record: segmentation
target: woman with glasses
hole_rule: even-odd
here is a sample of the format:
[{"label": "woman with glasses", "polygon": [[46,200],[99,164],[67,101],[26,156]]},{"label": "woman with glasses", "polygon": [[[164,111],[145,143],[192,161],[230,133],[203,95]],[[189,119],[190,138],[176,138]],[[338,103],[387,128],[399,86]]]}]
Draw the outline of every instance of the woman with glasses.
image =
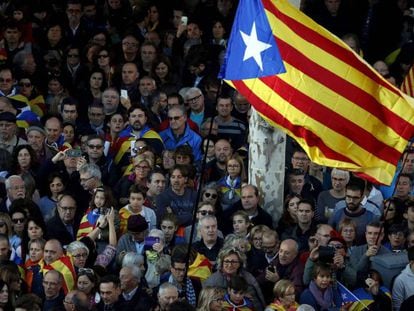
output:
[{"label": "woman with glasses", "polygon": [[99,279],[97,275],[93,269],[87,268],[79,268],[77,275],[78,276],[76,286],[78,290],[83,292],[87,295],[89,303],[89,310],[93,310],[96,304],[100,303],[100,296],[98,292]]},{"label": "woman with glasses", "polygon": [[223,211],[225,211],[235,204],[240,200],[241,191],[241,187],[242,183],[246,181],[246,175],[243,161],[238,155],[234,155],[226,162],[226,175],[217,182],[218,189],[221,195],[220,203]]},{"label": "woman with glasses", "polygon": [[244,278],[248,284],[247,294],[251,297],[255,310],[263,310],[265,306],[265,301],[260,287],[255,278],[252,274],[245,270],[246,260],[246,255],[234,248],[222,248],[217,257],[217,271],[210,276],[203,284],[203,288],[208,286],[219,287],[224,289],[228,289],[228,283],[232,275],[238,275]]},{"label": "woman with glasses", "polygon": [[265,311],[294,311],[300,306],[295,300],[295,286],[291,281],[286,279],[282,279],[277,282],[273,288],[274,300],[271,304],[266,307]]},{"label": "woman with glasses", "polygon": [[108,86],[112,86],[113,84],[113,76],[115,72],[115,67],[112,62],[110,50],[109,49],[104,47],[100,50],[96,56],[96,61],[95,65],[104,73],[105,80],[107,81]]},{"label": "woman with glasses", "polygon": [[75,268],[75,270],[79,270],[80,268],[84,268],[89,255],[89,250],[87,246],[82,242],[78,241],[74,241],[69,244],[66,251],[67,251],[67,255],[69,255],[72,259],[73,264]]},{"label": "woman with glasses", "polygon": [[352,249],[356,244],[356,239],[357,225],[353,220],[348,218],[344,218],[338,225],[339,233],[346,243],[346,245],[349,251],[353,250]]},{"label": "woman with glasses", "polygon": [[[27,215],[26,211],[20,206],[11,206],[11,211],[10,213],[12,222],[13,234],[11,240],[11,245],[15,254],[14,260],[18,263],[21,263],[23,258],[21,253],[20,246],[22,242],[25,226],[26,225]],[[17,252],[15,251],[20,250]]]},{"label": "woman with glasses", "polygon": [[205,286],[200,293],[197,309],[197,311],[222,311],[222,304],[224,301],[224,296],[226,292],[226,290],[222,288],[219,287]]},{"label": "woman with glasses", "polygon": [[[46,112],[46,108],[45,99],[42,94],[39,93],[36,86],[44,81],[32,81],[30,77],[26,76],[22,76],[19,80],[18,85],[20,94],[24,96],[28,99],[30,108],[32,112],[34,112],[37,116],[42,117]],[[33,83],[38,83],[36,85]]]}]

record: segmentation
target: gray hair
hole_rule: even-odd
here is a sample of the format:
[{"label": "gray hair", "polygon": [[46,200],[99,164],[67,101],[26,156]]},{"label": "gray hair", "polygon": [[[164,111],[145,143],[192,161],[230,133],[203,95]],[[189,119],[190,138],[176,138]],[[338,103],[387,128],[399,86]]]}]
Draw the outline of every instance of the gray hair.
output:
[{"label": "gray hair", "polygon": [[331,177],[336,176],[344,178],[346,183],[348,183],[350,179],[350,173],[348,171],[342,170],[335,168],[333,168],[331,172]]},{"label": "gray hair", "polygon": [[218,269],[220,269],[224,266],[223,265],[224,258],[229,256],[230,255],[235,254],[239,259],[240,263],[240,267],[243,267],[243,269],[246,265],[246,255],[237,249],[233,247],[229,248],[222,248],[219,253],[217,257],[216,266],[217,264]]},{"label": "gray hair", "polygon": [[17,175],[12,175],[8,177],[5,181],[5,186],[6,190],[9,190],[11,187],[11,183],[14,178],[15,180],[19,179],[24,182],[23,178],[21,176]]},{"label": "gray hair", "polygon": [[83,249],[86,250],[88,257],[89,255],[89,250],[88,248],[83,242],[79,241],[72,241],[67,247],[67,252],[71,254],[72,254],[77,250]]},{"label": "gray hair", "polygon": [[192,87],[187,90],[186,90],[184,98],[186,100],[193,95],[197,94],[197,96],[200,95],[202,95],[202,91],[198,88],[196,87]]},{"label": "gray hair", "polygon": [[164,283],[160,285],[158,292],[158,296],[160,296],[168,289],[175,289],[177,292],[178,294],[178,288],[173,284],[168,282],[164,282]]},{"label": "gray hair", "polygon": [[203,216],[199,221],[200,226],[203,226],[204,221],[209,220],[214,220],[217,224],[217,218],[215,216],[211,215],[205,215],[207,216]]},{"label": "gray hair", "polygon": [[83,165],[82,165],[79,170],[79,174],[83,174],[88,173],[93,177],[98,179],[101,180],[102,176],[101,170],[100,169],[98,165],[91,163],[87,163]]},{"label": "gray hair", "polygon": [[140,268],[139,268],[135,265],[128,265],[126,266],[121,267],[124,268],[128,268],[130,269],[130,273],[133,277],[133,278],[139,282],[142,276],[142,272],[141,272]]},{"label": "gray hair", "polygon": [[164,243],[165,245],[165,236],[163,231],[159,229],[154,229],[150,230],[150,231],[148,235],[148,237],[158,237],[163,245]]},{"label": "gray hair", "polygon": [[134,252],[127,252],[124,256],[122,260],[122,267],[134,265],[134,266],[136,265],[137,266],[144,263],[144,257],[141,255]]}]

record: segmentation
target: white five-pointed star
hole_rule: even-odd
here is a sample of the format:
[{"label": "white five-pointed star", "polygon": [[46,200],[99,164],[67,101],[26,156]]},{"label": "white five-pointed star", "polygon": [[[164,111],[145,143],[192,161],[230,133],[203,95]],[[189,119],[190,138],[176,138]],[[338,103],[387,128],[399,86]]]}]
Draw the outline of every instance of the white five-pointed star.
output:
[{"label": "white five-pointed star", "polygon": [[271,45],[264,42],[258,40],[257,35],[255,22],[253,22],[253,24],[250,35],[248,35],[245,33],[241,31],[240,32],[243,40],[246,45],[246,49],[244,55],[243,61],[245,61],[252,57],[253,57],[257,64],[263,72],[263,66],[262,62],[261,53],[271,47]]}]

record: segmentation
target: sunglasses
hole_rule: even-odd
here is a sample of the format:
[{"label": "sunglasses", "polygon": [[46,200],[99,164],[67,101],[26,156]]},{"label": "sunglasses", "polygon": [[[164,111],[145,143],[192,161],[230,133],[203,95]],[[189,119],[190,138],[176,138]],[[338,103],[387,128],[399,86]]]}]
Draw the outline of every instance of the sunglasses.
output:
[{"label": "sunglasses", "polygon": [[211,215],[209,216],[214,216],[215,214],[215,213],[211,211],[207,211],[203,210],[204,211],[198,211],[202,216]]},{"label": "sunglasses", "polygon": [[108,55],[98,55],[98,58],[107,58],[110,56]]},{"label": "sunglasses", "polygon": [[12,82],[12,79],[8,78],[6,79],[4,78],[0,78],[0,82],[3,83],[8,83]]},{"label": "sunglasses", "polygon": [[77,58],[80,56],[77,54],[68,54],[67,57],[70,58]]},{"label": "sunglasses", "polygon": [[172,117],[168,117],[168,118],[170,121],[175,120],[175,121],[179,120],[182,116],[176,116]]},{"label": "sunglasses", "polygon": [[205,198],[209,198],[212,197],[210,198],[215,199],[219,196],[217,194],[213,193],[206,192],[203,194],[207,197]]},{"label": "sunglasses", "polygon": [[23,82],[20,82],[18,85],[21,87],[30,87],[33,85],[29,82],[25,82],[27,83]]},{"label": "sunglasses", "polygon": [[15,224],[20,223],[24,223],[25,221],[25,219],[23,218],[14,218],[16,219],[12,219],[13,223]]},{"label": "sunglasses", "polygon": [[2,222],[0,223],[0,227],[2,227],[6,226],[6,223]]},{"label": "sunglasses", "polygon": [[90,268],[79,268],[78,273],[79,274],[83,273],[91,275],[95,275],[94,270]]},{"label": "sunglasses", "polygon": [[88,144],[87,146],[92,149],[100,149],[104,147],[101,145],[96,145]]}]

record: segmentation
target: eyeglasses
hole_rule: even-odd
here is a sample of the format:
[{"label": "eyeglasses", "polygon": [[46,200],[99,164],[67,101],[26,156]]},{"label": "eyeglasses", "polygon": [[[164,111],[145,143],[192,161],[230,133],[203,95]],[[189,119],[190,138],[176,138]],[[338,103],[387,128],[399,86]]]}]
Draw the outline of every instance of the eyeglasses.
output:
[{"label": "eyeglasses", "polygon": [[80,182],[86,182],[91,179],[95,177],[91,176],[87,178],[80,178]]},{"label": "eyeglasses", "polygon": [[68,206],[62,207],[63,206],[58,206],[59,208],[65,212],[72,212],[76,210],[76,207],[72,206]]},{"label": "eyeglasses", "polygon": [[337,249],[342,249],[345,247],[341,244],[329,244],[330,247]]},{"label": "eyeglasses", "polygon": [[223,263],[226,264],[231,265],[235,265],[241,263],[237,260],[224,260]]},{"label": "eyeglasses", "polygon": [[68,301],[65,299],[64,298],[63,303],[70,304],[75,304],[71,301]]},{"label": "eyeglasses", "polygon": [[12,219],[13,223],[17,224],[18,223],[24,223],[25,222],[25,218],[16,218]]},{"label": "eyeglasses", "polygon": [[201,211],[197,211],[203,216],[209,215],[214,216],[215,214],[215,213],[211,211],[207,211],[203,210]]},{"label": "eyeglasses", "polygon": [[88,256],[88,254],[86,253],[80,253],[82,254],[73,255],[71,256],[77,259],[83,258],[87,258]]},{"label": "eyeglasses", "polygon": [[198,96],[188,99],[187,100],[188,103],[193,103],[197,101],[202,95],[203,94],[198,95]]},{"label": "eyeglasses", "polygon": [[209,198],[211,197],[212,199],[216,199],[218,195],[214,193],[205,192],[204,195],[207,197],[205,198]]},{"label": "eyeglasses", "polygon": [[277,244],[275,244],[271,246],[265,246],[263,245],[261,246],[264,251],[268,250],[272,250],[275,249],[275,248]]},{"label": "eyeglasses", "polygon": [[68,54],[67,57],[70,58],[77,58],[80,56],[77,54]]},{"label": "eyeglasses", "polygon": [[18,85],[21,87],[30,87],[33,85],[29,82],[20,82]]},{"label": "eyeglasses", "polygon": [[0,78],[0,83],[9,83],[13,81],[11,78],[5,78],[7,79],[3,78]]},{"label": "eyeglasses", "polygon": [[238,168],[241,166],[239,164],[235,164],[231,165],[231,164],[226,166],[229,168]]},{"label": "eyeglasses", "polygon": [[127,46],[136,47],[137,45],[137,43],[127,42],[123,42],[122,45]]},{"label": "eyeglasses", "polygon": [[138,170],[143,170],[150,169],[150,167],[148,166],[142,166],[136,165],[138,166],[133,167]]},{"label": "eyeglasses", "polygon": [[98,58],[107,58],[110,56],[108,55],[98,55]]},{"label": "eyeglasses", "polygon": [[299,161],[308,161],[309,159],[305,157],[293,157],[294,160]]},{"label": "eyeglasses", "polygon": [[78,273],[78,275],[82,273],[88,274],[95,275],[95,273],[93,269],[89,268],[79,268]]},{"label": "eyeglasses", "polygon": [[0,227],[2,227],[6,226],[6,223],[2,222],[0,223]]},{"label": "eyeglasses", "polygon": [[103,148],[103,145],[96,145],[88,144],[88,146],[87,144],[88,148],[95,149],[99,149]]},{"label": "eyeglasses", "polygon": [[175,116],[173,117],[168,117],[168,118],[171,122],[173,120],[177,121],[183,116]]}]

